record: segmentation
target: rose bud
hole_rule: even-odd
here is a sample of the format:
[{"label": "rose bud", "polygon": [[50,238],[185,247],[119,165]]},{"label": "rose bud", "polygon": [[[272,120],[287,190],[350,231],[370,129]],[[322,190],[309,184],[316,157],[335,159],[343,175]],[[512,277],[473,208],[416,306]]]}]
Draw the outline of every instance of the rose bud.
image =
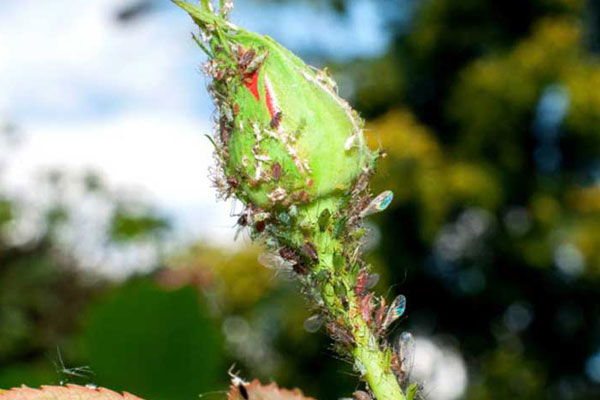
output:
[{"label": "rose bud", "polygon": [[197,40],[210,58],[203,69],[212,78],[209,89],[219,113],[214,141],[221,174],[215,179],[225,197],[234,194],[244,202],[267,211],[283,206],[313,204],[317,200],[324,200],[328,207],[335,208],[336,201],[327,201],[350,193],[359,175],[372,168],[375,156],[369,149],[363,136],[363,122],[344,100],[338,96],[335,83],[327,73],[306,65],[303,61],[269,37],[238,28],[224,18],[225,11],[219,15],[213,12],[208,2],[198,6],[183,2],[174,2],[188,12],[200,28],[204,41],[208,46]]}]

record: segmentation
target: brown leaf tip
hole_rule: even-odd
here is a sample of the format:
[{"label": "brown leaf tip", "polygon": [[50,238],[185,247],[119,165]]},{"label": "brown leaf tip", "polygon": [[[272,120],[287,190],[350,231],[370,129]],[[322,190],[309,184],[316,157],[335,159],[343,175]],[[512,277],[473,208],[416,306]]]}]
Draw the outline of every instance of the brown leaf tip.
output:
[{"label": "brown leaf tip", "polygon": [[[279,388],[276,383],[271,383],[267,385],[263,385],[256,379],[247,384],[232,384],[227,396],[227,400],[317,400],[311,397],[307,397],[297,388],[292,390]],[[243,397],[245,393],[248,397]],[[243,385],[243,388],[238,387]]]},{"label": "brown leaf tip", "polygon": [[38,389],[28,387],[24,385],[20,387],[4,391],[0,391],[0,400],[142,400],[142,399],[129,393],[125,392],[121,394],[105,388],[101,388],[69,384],[65,386],[42,386]]}]

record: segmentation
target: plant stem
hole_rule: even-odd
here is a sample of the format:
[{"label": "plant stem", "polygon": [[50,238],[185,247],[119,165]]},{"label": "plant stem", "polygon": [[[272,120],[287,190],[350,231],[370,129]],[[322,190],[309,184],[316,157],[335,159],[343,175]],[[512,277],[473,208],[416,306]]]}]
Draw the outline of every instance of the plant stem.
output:
[{"label": "plant stem", "polygon": [[[349,352],[353,359],[354,365],[368,384],[373,394],[377,400],[405,400],[406,398],[395,376],[390,367],[390,359],[391,351],[387,346],[387,342],[378,336],[364,319],[360,310],[359,297],[354,293],[355,279],[351,271],[353,263],[352,257],[357,257],[359,252],[356,248],[350,249],[341,239],[336,239],[329,229],[322,232],[318,230],[310,235],[319,252],[319,262],[310,273],[314,275],[321,271],[328,271],[329,279],[327,284],[321,286],[320,294],[328,313],[333,321],[349,331],[354,341],[350,348]],[[325,199],[310,207],[306,212],[311,220],[317,221],[319,211],[334,204],[338,199]],[[341,268],[334,268],[334,253],[353,254],[350,260],[345,259],[345,265]],[[335,285],[343,285],[346,289],[345,295],[336,294]]]}]

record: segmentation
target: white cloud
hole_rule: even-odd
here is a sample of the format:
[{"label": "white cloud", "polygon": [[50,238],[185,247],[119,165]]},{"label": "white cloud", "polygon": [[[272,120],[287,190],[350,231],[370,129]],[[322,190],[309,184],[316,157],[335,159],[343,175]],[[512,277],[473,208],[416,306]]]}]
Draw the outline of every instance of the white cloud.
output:
[{"label": "white cloud", "polygon": [[[98,122],[87,121],[79,123],[33,125],[28,128],[36,134],[28,135],[9,159],[9,167],[5,172],[6,183],[15,190],[25,194],[32,187],[38,171],[49,168],[58,168],[68,170],[78,170],[89,169],[99,171],[107,178],[112,186],[126,187],[137,191],[139,196],[145,197],[174,213],[185,231],[211,237],[221,242],[231,242],[233,220],[229,216],[229,205],[216,201],[214,191],[207,176],[208,167],[212,165],[212,145],[201,133],[210,131],[210,127],[203,121],[196,119],[187,119],[169,114],[143,115],[128,114],[117,118],[105,119]],[[36,192],[29,191],[29,197],[35,197]]]}]

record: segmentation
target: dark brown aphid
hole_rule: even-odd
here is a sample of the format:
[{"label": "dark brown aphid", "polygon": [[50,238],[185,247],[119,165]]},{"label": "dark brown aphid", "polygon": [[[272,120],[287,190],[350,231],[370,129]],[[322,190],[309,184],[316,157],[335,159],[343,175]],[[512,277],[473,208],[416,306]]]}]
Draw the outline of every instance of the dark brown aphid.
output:
[{"label": "dark brown aphid", "polygon": [[308,271],[308,270],[305,264],[301,262],[297,262],[292,267],[294,271],[295,272],[300,275],[306,275]]},{"label": "dark brown aphid", "polygon": [[296,262],[300,261],[300,257],[297,255],[295,251],[289,248],[284,246],[279,249],[279,253],[281,257],[287,260],[296,261]]},{"label": "dark brown aphid", "polygon": [[243,214],[238,218],[237,223],[239,226],[247,226],[248,222],[248,219],[246,214]]},{"label": "dark brown aphid", "polygon": [[357,400],[372,400],[372,399],[371,395],[364,391],[355,391],[353,394],[354,399]]},{"label": "dark brown aphid", "polygon": [[282,113],[281,111],[277,111],[273,116],[270,122],[270,127],[273,129],[277,129],[279,126],[281,122],[282,117]]},{"label": "dark brown aphid", "polygon": [[240,110],[240,108],[239,104],[235,103],[233,109],[233,111],[234,115],[238,115]]},{"label": "dark brown aphid", "polygon": [[263,221],[257,221],[254,226],[255,226],[255,228],[258,233],[262,233],[265,229],[266,227],[266,223],[263,219]]},{"label": "dark brown aphid", "polygon": [[349,309],[349,302],[347,297],[341,297],[340,299],[343,307],[347,312]]},{"label": "dark brown aphid", "polygon": [[351,333],[346,329],[342,327],[334,322],[330,322],[327,326],[330,333],[333,339],[335,340],[351,346],[355,345],[355,341]]},{"label": "dark brown aphid", "polygon": [[280,180],[282,169],[281,164],[277,163],[274,163],[272,167],[272,173],[273,179],[276,183],[277,182]]},{"label": "dark brown aphid", "polygon": [[236,189],[238,186],[238,182],[236,178],[232,177],[228,177],[227,179],[227,183],[233,188]]},{"label": "dark brown aphid", "polygon": [[307,242],[304,243],[302,247],[302,251],[306,257],[308,257],[312,262],[316,263],[320,262],[319,261],[318,253],[316,247],[313,243],[307,241]]},{"label": "dark brown aphid", "polygon": [[239,59],[238,66],[239,67],[241,71],[246,71],[245,70],[250,63],[254,58],[257,52],[253,49],[249,49],[248,51],[244,52],[241,54]]},{"label": "dark brown aphid", "polygon": [[240,394],[244,399],[248,400],[249,398],[249,396],[247,390],[243,384],[238,384],[238,386],[237,387],[240,393]]}]

